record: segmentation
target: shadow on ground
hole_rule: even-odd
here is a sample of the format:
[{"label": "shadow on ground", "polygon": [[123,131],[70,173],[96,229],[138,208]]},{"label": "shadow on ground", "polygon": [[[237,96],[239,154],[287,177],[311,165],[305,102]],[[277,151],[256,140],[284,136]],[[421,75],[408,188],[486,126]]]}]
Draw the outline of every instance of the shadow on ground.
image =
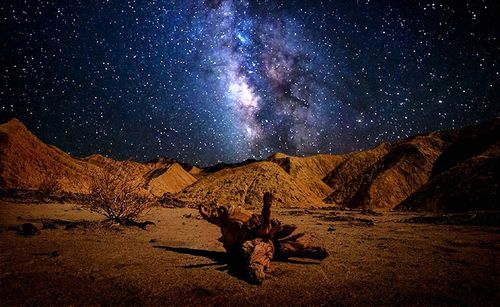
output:
[{"label": "shadow on ground", "polygon": [[199,264],[185,265],[182,267],[189,268],[193,268],[210,266],[223,265],[228,265],[228,260],[225,252],[196,249],[178,247],[162,246],[152,246],[155,248],[161,249],[173,252],[180,254],[185,254],[202,257],[215,261],[212,263],[205,263]]},{"label": "shadow on ground", "polygon": [[179,247],[161,246],[152,246],[155,248],[162,249],[167,251],[174,252],[180,254],[197,256],[206,258],[211,260],[215,262],[209,263],[205,263],[184,265],[181,267],[188,269],[205,267],[210,266],[221,266],[215,269],[221,271],[227,271],[229,275],[230,275],[253,285],[252,281],[241,265],[235,261],[231,261],[225,252],[217,251],[213,251],[197,249]]},{"label": "shadow on ground", "polygon": [[[221,271],[227,271],[229,275],[237,278],[251,284],[256,284],[250,278],[241,263],[232,259],[224,252],[180,247],[162,246],[157,245],[152,247],[180,254],[203,257],[215,261],[211,263],[206,263],[183,265],[182,267],[187,269],[198,268],[213,266],[221,266],[215,269]],[[285,262],[294,264],[313,265],[319,264],[319,262],[298,260],[294,259],[288,259],[284,260],[272,260],[276,262]]]}]

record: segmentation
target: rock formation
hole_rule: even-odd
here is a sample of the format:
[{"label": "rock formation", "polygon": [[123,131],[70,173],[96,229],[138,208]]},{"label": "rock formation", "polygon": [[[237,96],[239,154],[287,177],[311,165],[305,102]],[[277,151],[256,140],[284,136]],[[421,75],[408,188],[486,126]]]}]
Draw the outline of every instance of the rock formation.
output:
[{"label": "rock formation", "polygon": [[499,210],[500,199],[500,119],[495,120],[463,129],[458,131],[452,143],[441,155],[436,161],[432,170],[430,181],[395,208],[401,210],[417,210],[457,212],[473,210]]},{"label": "rock formation", "polygon": [[143,185],[145,190],[150,192],[155,196],[160,196],[166,192],[177,193],[197,180],[173,159],[159,160],[148,163],[142,163],[131,161],[118,161],[96,154],[83,158],[74,157],[53,146],[46,144],[29,131],[18,119],[13,119],[0,126],[0,190],[38,190],[45,186],[47,182],[56,182],[61,192],[78,193],[88,194],[91,179],[98,169],[107,166],[118,168],[122,167],[135,174],[138,181]]},{"label": "rock formation", "polygon": [[247,164],[239,167],[224,169],[203,177],[195,183],[176,195],[182,200],[195,204],[215,202],[221,205],[230,205],[250,207],[256,207],[260,206],[262,197],[265,192],[270,191],[274,194],[275,207],[319,207],[324,205],[320,197],[310,190],[305,183],[292,177],[279,166],[276,163],[264,161]]}]

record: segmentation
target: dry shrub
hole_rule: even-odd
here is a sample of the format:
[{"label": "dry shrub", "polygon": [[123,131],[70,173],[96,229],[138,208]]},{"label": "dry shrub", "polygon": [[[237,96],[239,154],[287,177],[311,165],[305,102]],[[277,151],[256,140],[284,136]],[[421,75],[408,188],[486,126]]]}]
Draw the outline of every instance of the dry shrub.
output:
[{"label": "dry shrub", "polygon": [[57,195],[61,192],[61,185],[59,181],[56,177],[50,177],[42,181],[38,187],[38,191],[40,192],[43,197],[53,197]]},{"label": "dry shrub", "polygon": [[85,199],[84,203],[91,211],[99,213],[103,215],[108,219],[123,224],[129,224],[134,221],[146,210],[151,206],[153,202],[142,187],[142,183],[130,169],[122,165],[117,166],[107,165],[100,168],[92,178],[90,186],[90,195]]}]

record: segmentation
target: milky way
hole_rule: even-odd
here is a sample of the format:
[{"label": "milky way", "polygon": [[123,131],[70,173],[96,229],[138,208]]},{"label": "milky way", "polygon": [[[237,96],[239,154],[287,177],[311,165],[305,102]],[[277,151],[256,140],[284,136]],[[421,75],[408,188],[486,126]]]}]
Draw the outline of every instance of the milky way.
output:
[{"label": "milky way", "polygon": [[[216,77],[220,94],[224,98],[221,102],[228,108],[228,119],[241,136],[240,141],[243,146],[237,148],[242,154],[260,156],[268,154],[278,146],[285,151],[312,151],[316,149],[316,127],[321,126],[317,119],[321,115],[316,105],[322,104],[311,92],[314,85],[314,75],[311,71],[314,61],[308,57],[312,49],[309,45],[299,25],[294,25],[286,16],[261,13],[250,14],[251,7],[248,1],[237,1],[227,0],[212,3],[209,10],[195,17],[197,21],[203,20],[208,25],[203,32],[204,38],[201,49],[207,52],[210,62],[207,69],[212,69]],[[320,88],[314,89],[321,92]]]},{"label": "milky way", "polygon": [[277,151],[298,155],[321,153],[337,153],[368,148],[384,141],[401,139],[417,133],[440,129],[458,128],[500,115],[499,91],[500,75],[498,64],[500,51],[498,15],[500,11],[496,1],[404,1],[387,2],[363,1],[330,1],[224,0],[176,1],[67,1],[16,1],[0,4],[2,30],[0,108],[0,121],[18,117],[43,140],[78,156],[100,153],[116,158],[146,160],[158,155],[167,155],[184,161],[205,165],[221,161],[231,162],[252,158],[264,158]]}]

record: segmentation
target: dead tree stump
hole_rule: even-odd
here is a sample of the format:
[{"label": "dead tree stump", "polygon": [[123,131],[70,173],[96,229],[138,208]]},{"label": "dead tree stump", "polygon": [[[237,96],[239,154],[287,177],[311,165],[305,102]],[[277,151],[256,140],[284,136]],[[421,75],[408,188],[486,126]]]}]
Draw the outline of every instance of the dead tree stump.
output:
[{"label": "dead tree stump", "polygon": [[252,281],[260,283],[266,278],[265,272],[269,269],[272,259],[284,260],[291,257],[296,257],[322,260],[328,256],[328,252],[322,247],[314,246],[304,237],[304,233],[292,234],[297,228],[292,225],[282,224],[279,220],[271,219],[271,208],[273,197],[268,191],[263,198],[263,207],[260,215],[251,213],[240,206],[210,208],[200,205],[199,209],[201,216],[209,222],[220,227],[222,235],[219,240],[227,251],[230,261],[242,267]]}]

